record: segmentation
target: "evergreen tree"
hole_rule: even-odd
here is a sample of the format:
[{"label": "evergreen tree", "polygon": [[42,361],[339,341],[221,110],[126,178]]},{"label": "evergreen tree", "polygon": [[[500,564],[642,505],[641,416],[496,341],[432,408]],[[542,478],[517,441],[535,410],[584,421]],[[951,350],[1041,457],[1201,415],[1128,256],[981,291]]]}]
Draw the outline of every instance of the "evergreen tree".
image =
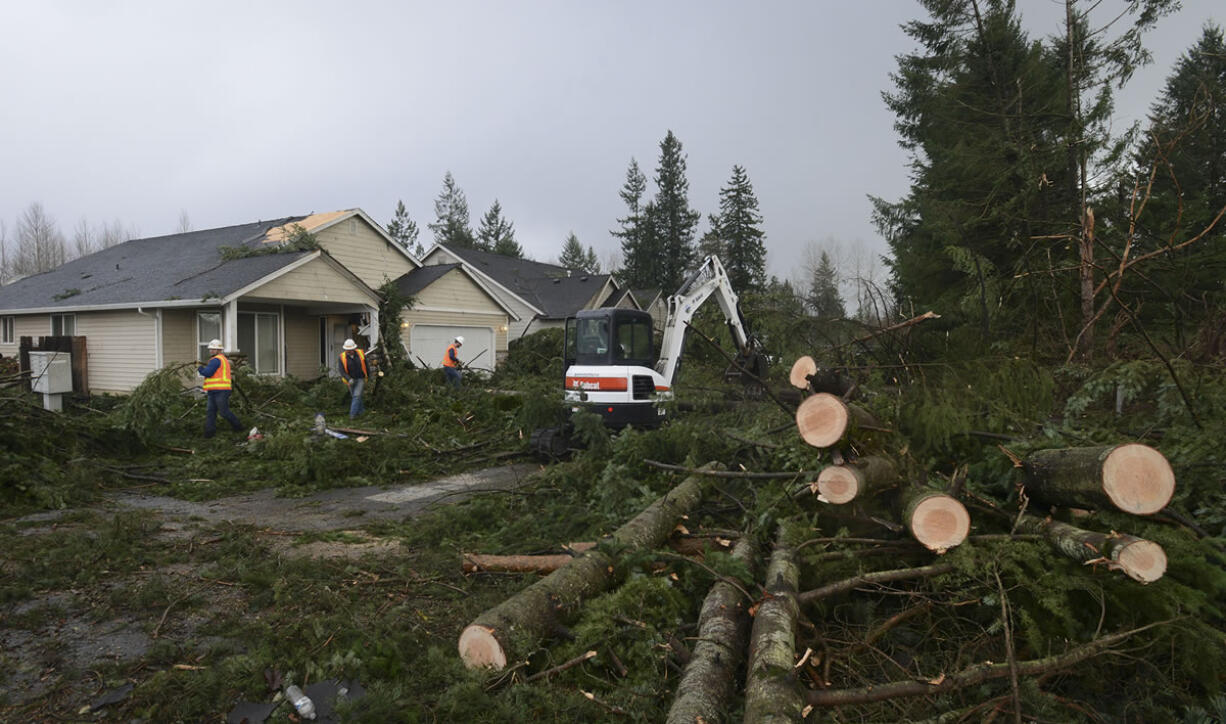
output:
[{"label": "evergreen tree", "polygon": [[559,258],[559,265],[569,269],[594,274],[600,272],[600,266],[594,251],[590,246],[585,250],[572,230],[568,235]]},{"label": "evergreen tree", "polygon": [[730,281],[737,292],[761,290],[766,280],[766,252],[763,233],[760,228],[762,218],[758,211],[759,206],[750,181],[743,167],[735,164],[728,185],[720,191],[720,214],[711,216],[712,232],[720,241],[723,248],[720,257],[727,270]]},{"label": "evergreen tree", "polygon": [[427,226],[432,230],[436,243],[466,248],[474,248],[476,243],[470,224],[468,203],[465,194],[456,184],[450,170],[445,175],[443,188],[435,202],[436,221]]},{"label": "evergreen tree", "polygon": [[496,198],[482,220],[477,235],[477,248],[496,253],[517,258],[523,258],[523,250],[515,239],[513,224],[503,218],[500,203]]},{"label": "evergreen tree", "polygon": [[393,218],[387,225],[386,230],[389,236],[396,240],[403,248],[419,258],[424,252],[418,239],[419,235],[419,229],[416,223],[410,217],[402,200],[397,202]]},{"label": "evergreen tree", "polygon": [[[1180,245],[1210,227],[1226,200],[1226,45],[1221,28],[1208,25],[1195,45],[1177,61],[1157,102],[1152,107],[1145,141],[1136,154],[1136,183],[1143,188],[1151,183],[1150,197],[1136,223],[1136,253],[1170,250],[1153,259],[1155,269],[1146,271],[1147,280],[1126,276],[1125,283],[1136,282],[1126,290],[1143,295],[1147,303],[1141,306],[1147,316],[1175,322],[1176,333],[1182,332],[1182,319],[1199,316],[1207,308],[1220,307],[1226,270],[1226,221],[1219,220],[1204,237],[1179,249]],[[1131,195],[1131,188],[1123,188],[1120,196]]]},{"label": "evergreen tree", "polygon": [[698,241],[697,255],[701,260],[713,255],[720,258],[722,262],[726,255],[726,245],[720,234],[720,216],[713,214],[708,216],[709,229]]},{"label": "evergreen tree", "polygon": [[820,319],[841,319],[846,317],[845,305],[839,291],[837,273],[826,251],[821,251],[819,264],[812,273],[809,295],[807,300],[815,316]]},{"label": "evergreen tree", "polygon": [[648,249],[644,248],[644,239],[647,221],[644,199],[647,181],[640,169],[636,160],[632,158],[626,174],[626,179],[619,195],[627,207],[627,215],[617,220],[621,228],[610,232],[613,236],[621,239],[622,261],[621,278],[632,287],[650,287],[649,280],[653,278],[656,258]]},{"label": "evergreen tree", "polygon": [[679,288],[693,266],[695,259],[694,234],[701,215],[689,207],[685,157],[682,152],[682,145],[670,129],[660,144],[660,158],[655,177],[657,192],[653,202],[645,210],[650,226],[650,233],[641,243],[636,255],[653,254],[657,265],[650,278],[640,285],[672,290]]}]

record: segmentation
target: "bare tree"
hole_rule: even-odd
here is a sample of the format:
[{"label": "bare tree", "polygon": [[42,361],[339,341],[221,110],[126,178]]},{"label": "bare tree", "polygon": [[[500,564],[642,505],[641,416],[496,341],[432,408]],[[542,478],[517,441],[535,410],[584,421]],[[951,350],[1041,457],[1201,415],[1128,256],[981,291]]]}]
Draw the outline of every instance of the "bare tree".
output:
[{"label": "bare tree", "polygon": [[65,239],[53,220],[46,213],[41,202],[32,202],[19,218],[17,228],[17,247],[13,265],[14,274],[22,276],[44,272],[62,265],[66,259],[66,246]]},{"label": "bare tree", "polygon": [[8,250],[7,229],[6,222],[0,218],[0,285],[8,283],[11,273]]},{"label": "bare tree", "polygon": [[107,224],[103,225],[100,232],[99,244],[101,248],[108,248],[128,240],[139,236],[139,230],[134,226],[130,226],[126,230],[118,217]]},{"label": "bare tree", "polygon": [[81,217],[74,228],[72,244],[72,252],[73,258],[79,258],[90,254],[98,249],[96,238],[98,233],[90,226],[85,217]]},{"label": "bare tree", "polygon": [[177,230],[178,233],[186,233],[194,230],[193,229],[188,213],[186,209],[181,209],[179,215]]}]

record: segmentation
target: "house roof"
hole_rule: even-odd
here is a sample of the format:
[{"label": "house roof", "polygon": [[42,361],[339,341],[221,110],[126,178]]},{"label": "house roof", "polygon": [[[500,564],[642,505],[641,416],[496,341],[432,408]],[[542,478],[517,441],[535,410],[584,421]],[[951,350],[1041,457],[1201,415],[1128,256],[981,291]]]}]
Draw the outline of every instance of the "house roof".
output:
[{"label": "house roof", "polygon": [[658,288],[644,288],[642,289],[633,289],[632,293],[638,303],[645,309],[651,306],[661,295],[661,290]]},{"label": "house roof", "polygon": [[424,266],[407,273],[395,280],[399,293],[405,296],[411,296],[415,295],[454,269],[462,268],[462,264],[454,263],[429,266]]},{"label": "house roof", "polygon": [[541,311],[544,318],[563,318],[581,309],[600,291],[611,278],[609,274],[592,274],[571,270],[561,266],[472,249],[439,245],[447,252],[488,277],[529,305]]},{"label": "house roof", "polygon": [[207,297],[223,298],[315,252],[305,251],[265,254],[226,260],[222,258],[222,247],[255,247],[262,243],[270,230],[304,220],[303,215],[228,227],[131,240],[74,260],[47,272],[30,276],[0,288],[0,310],[9,311],[69,310],[96,307],[154,306],[174,301],[202,301]]}]

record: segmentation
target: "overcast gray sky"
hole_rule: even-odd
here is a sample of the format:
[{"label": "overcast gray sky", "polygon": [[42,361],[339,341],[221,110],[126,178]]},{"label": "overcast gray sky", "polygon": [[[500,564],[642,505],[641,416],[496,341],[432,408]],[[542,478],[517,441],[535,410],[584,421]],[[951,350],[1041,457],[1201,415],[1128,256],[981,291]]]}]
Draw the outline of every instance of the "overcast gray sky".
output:
[{"label": "overcast gray sky", "polygon": [[[67,238],[82,217],[93,225],[118,219],[149,237],[176,231],[182,210],[197,230],[308,212],[360,207],[384,225],[401,198],[428,242],[435,198],[449,169],[468,199],[474,228],[496,197],[529,257],[554,260],[571,229],[604,260],[618,245],[608,232],[626,209],[618,196],[631,157],[653,177],[661,139],[670,128],[685,146],[691,205],[705,215],[717,211],[718,193],[736,163],[746,168],[762,208],[771,274],[797,279],[806,246],[818,241],[885,251],[870,221],[869,194],[897,200],[907,189],[906,161],[881,98],[898,55],[915,49],[899,25],[922,16],[919,4],[908,0],[753,2],[699,0],[379,2],[127,2],[7,0],[0,5],[0,212],[11,242],[17,217],[31,202],[40,201]],[[1162,21],[1146,42],[1156,57],[1120,97],[1120,124],[1142,118],[1178,57],[1197,40],[1206,21],[1226,26],[1222,0],[1183,0],[1184,11]],[[1032,36],[1058,33],[1063,4],[1052,0],[1018,0]]]}]

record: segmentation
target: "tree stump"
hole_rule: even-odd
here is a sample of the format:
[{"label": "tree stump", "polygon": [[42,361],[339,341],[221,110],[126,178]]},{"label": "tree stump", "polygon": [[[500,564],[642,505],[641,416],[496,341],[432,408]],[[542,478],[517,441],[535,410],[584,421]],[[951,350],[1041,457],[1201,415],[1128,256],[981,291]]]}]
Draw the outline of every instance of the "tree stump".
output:
[{"label": "tree stump", "polygon": [[934,490],[915,489],[903,493],[903,523],[917,541],[929,549],[940,554],[964,542],[969,533],[970,517],[965,507],[956,498]]},{"label": "tree stump", "polygon": [[1166,507],[1174,492],[1175,478],[1169,462],[1159,451],[1143,444],[1129,443],[1112,446],[1085,447],[1035,451],[1022,463],[1026,473],[1026,491],[1035,499],[1050,504],[1070,507],[1099,508],[1110,506],[1135,515],[1150,515]]},{"label": "tree stump", "polygon": [[855,431],[863,426],[876,427],[877,423],[871,414],[859,407],[845,403],[837,396],[827,393],[817,393],[804,400],[796,410],[796,420],[799,433],[806,443],[815,447],[824,448],[833,447],[850,438]]},{"label": "tree stump", "polygon": [[[585,600],[608,589],[613,584],[613,560],[601,550],[595,549],[587,552],[498,605],[482,614],[462,631],[458,645],[460,657],[468,668],[487,667],[500,669],[560,626],[559,615],[576,609]],[[611,541],[632,551],[656,548],[665,541],[683,515],[699,502],[709,477],[695,474],[689,477],[612,534]]]},{"label": "tree stump", "polygon": [[894,463],[887,458],[876,456],[869,456],[853,462],[828,466],[821,471],[814,486],[821,499],[831,504],[842,504],[898,483],[899,479]]}]

